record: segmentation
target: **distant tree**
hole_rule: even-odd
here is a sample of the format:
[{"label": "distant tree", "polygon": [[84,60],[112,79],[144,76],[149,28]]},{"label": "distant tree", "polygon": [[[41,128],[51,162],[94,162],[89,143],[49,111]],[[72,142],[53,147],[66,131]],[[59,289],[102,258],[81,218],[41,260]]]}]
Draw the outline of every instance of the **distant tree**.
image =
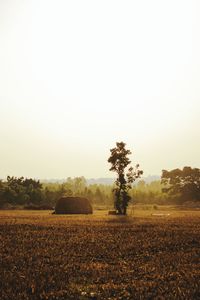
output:
[{"label": "distant tree", "polygon": [[24,179],[24,177],[18,177],[20,178],[7,176],[7,180],[4,185],[5,185],[4,190],[3,188],[2,196],[5,200],[5,202],[15,205],[15,204],[20,205],[28,204],[29,203],[36,204],[40,204],[43,199],[42,189],[42,185],[40,182],[30,178],[31,179]]},{"label": "distant tree", "polygon": [[62,184],[63,190],[63,195],[68,196],[81,196],[83,195],[87,182],[86,184],[86,179],[82,176],[80,177],[76,177],[72,179],[71,177],[68,177],[66,181]]},{"label": "distant tree", "polygon": [[42,202],[43,198],[42,189],[42,185],[39,180],[35,180],[31,178],[29,179],[25,178],[27,179],[22,180],[22,184],[25,189],[25,193],[27,194],[27,200],[29,197],[29,202],[31,202],[33,204],[40,204]]},{"label": "distant tree", "polygon": [[86,179],[82,176],[80,177],[78,177],[74,178],[74,194],[77,195],[82,195],[83,192],[86,186]]},{"label": "distant tree", "polygon": [[111,165],[110,171],[113,171],[117,173],[117,178],[115,182],[115,187],[113,190],[115,197],[114,205],[116,210],[118,214],[122,215],[126,215],[129,202],[131,198],[129,194],[129,190],[131,189],[132,185],[133,182],[143,174],[143,170],[139,170],[139,164],[136,165],[135,168],[131,167],[129,167],[127,172],[126,174],[126,169],[131,162],[127,156],[131,155],[131,151],[125,148],[126,144],[123,142],[117,142],[116,147],[110,150],[111,154],[108,160],[108,162],[112,164]]},{"label": "distant tree", "polygon": [[164,186],[163,191],[167,193],[171,196],[178,199],[183,202],[186,201],[200,201],[200,169],[197,168],[185,167],[181,170],[182,169],[175,169],[170,171],[164,170],[163,169],[162,174],[161,181]]},{"label": "distant tree", "polygon": [[95,193],[94,198],[95,196],[95,201],[96,203],[101,204],[103,203],[103,195],[99,187],[97,187]]}]

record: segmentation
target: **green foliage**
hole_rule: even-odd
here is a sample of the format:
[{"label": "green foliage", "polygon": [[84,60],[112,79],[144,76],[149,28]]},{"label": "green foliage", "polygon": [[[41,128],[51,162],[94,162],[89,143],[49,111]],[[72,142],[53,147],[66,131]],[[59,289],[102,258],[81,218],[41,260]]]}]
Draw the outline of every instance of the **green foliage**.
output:
[{"label": "green foliage", "polygon": [[[35,207],[55,207],[57,200],[63,196],[85,197],[91,202],[94,208],[103,208],[112,209],[113,202],[117,208],[117,194],[120,195],[120,202],[122,199],[126,200],[125,205],[128,205],[133,200],[135,204],[160,204],[181,204],[189,200],[198,203],[200,199],[199,194],[200,187],[199,180],[199,169],[192,169],[189,167],[185,168],[183,174],[181,170],[166,171],[163,172],[162,182],[159,180],[147,183],[143,180],[135,181],[132,188],[126,175],[116,178],[116,185],[92,184],[88,185],[84,177],[68,178],[63,182],[46,182],[42,183],[33,179],[26,179],[22,177],[18,178],[8,176],[6,181],[0,180],[0,207],[16,206]],[[120,186],[121,179],[125,180],[127,184],[127,189],[123,195],[123,190],[118,194]],[[121,183],[123,188],[126,183]],[[121,205],[120,203],[119,209],[121,209]],[[172,172],[173,174],[171,179]]]},{"label": "green foliage", "polygon": [[128,193],[132,186],[132,183],[143,174],[143,171],[139,170],[139,166],[138,164],[134,167],[136,168],[130,167],[129,166],[127,173],[125,173],[128,166],[131,162],[128,156],[131,155],[131,151],[125,148],[126,144],[123,142],[117,142],[116,147],[110,150],[111,154],[108,160],[108,162],[112,164],[111,165],[110,171],[113,171],[117,173],[117,178],[115,182],[116,187],[114,188],[115,200],[114,205],[119,215],[120,214],[126,215],[127,208],[129,203],[131,199],[130,195]]},{"label": "green foliage", "polygon": [[22,177],[16,178],[18,177],[12,177],[8,176],[6,182],[1,182],[0,190],[0,194],[1,206],[2,206],[6,203],[8,203],[12,205],[21,205],[28,204],[32,203],[37,205],[41,203],[43,199],[42,186],[40,182],[33,179],[29,179]]},{"label": "green foliage", "polygon": [[145,181],[141,180],[135,185],[134,185],[130,193],[133,200],[134,198],[134,203],[149,204],[165,204],[169,203],[169,196],[162,192],[163,185],[162,185],[160,180],[153,181],[149,183],[145,183]]},{"label": "green foliage", "polygon": [[113,187],[108,185],[98,184],[93,184],[87,185],[86,179],[83,177],[79,177],[73,178],[69,177],[65,182],[61,183],[43,183],[43,190],[45,201],[53,206],[55,206],[56,202],[60,197],[65,196],[84,197],[88,199],[93,205],[97,206],[106,205],[110,206],[111,205],[113,201],[113,197],[112,192]]},{"label": "green foliage", "polygon": [[200,201],[200,169],[197,168],[185,167],[181,170],[182,169],[175,169],[170,171],[164,170],[162,172],[162,182],[164,186],[163,191],[173,198],[177,200],[181,203],[187,201]]}]

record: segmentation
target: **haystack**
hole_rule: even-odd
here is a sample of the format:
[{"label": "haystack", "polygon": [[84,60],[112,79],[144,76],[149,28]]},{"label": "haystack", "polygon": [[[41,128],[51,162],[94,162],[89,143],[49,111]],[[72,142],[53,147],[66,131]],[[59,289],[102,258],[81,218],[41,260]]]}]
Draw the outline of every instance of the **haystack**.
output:
[{"label": "haystack", "polygon": [[63,197],[59,199],[56,204],[55,211],[56,214],[92,214],[93,210],[92,211],[92,207],[88,199],[80,197]]}]

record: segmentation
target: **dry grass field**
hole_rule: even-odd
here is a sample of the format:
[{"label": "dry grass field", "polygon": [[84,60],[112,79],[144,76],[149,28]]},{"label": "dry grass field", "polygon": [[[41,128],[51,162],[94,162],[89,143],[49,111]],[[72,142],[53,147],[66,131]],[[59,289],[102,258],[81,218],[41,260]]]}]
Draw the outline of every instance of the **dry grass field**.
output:
[{"label": "dry grass field", "polygon": [[52,215],[47,211],[40,212],[32,211],[0,211],[0,282],[1,300],[14,299],[18,300],[29,299],[156,299],[200,299],[200,270],[199,266],[200,248],[200,211],[169,211],[170,215],[154,215],[149,211],[136,210],[128,217],[108,216],[105,211],[97,212],[93,215],[84,216]]}]

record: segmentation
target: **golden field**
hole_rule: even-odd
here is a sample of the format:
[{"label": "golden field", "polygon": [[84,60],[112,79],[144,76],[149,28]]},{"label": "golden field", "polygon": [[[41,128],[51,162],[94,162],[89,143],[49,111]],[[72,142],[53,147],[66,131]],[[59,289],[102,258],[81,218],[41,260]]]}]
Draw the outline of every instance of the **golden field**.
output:
[{"label": "golden field", "polygon": [[199,263],[200,251],[200,211],[179,211],[165,208],[162,212],[139,208],[130,211],[128,217],[108,216],[106,211],[97,211],[92,215],[58,215],[52,215],[50,211],[0,211],[0,255],[1,259],[0,268],[0,287],[2,292],[1,299],[15,299],[19,300],[28,299],[152,299],[200,299],[200,285],[199,281],[200,275]]}]

